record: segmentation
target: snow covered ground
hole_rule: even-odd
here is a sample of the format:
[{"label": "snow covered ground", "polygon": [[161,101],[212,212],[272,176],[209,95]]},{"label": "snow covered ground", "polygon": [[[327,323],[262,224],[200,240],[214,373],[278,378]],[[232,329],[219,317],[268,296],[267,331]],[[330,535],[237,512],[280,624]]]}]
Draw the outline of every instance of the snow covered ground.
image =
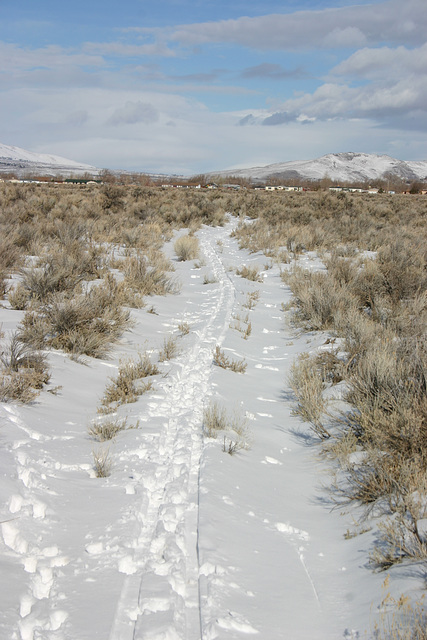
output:
[{"label": "snow covered ground", "polygon": [[[145,309],[133,311],[134,328],[126,333],[108,361],[87,358],[79,363],[59,352],[49,352],[52,381],[31,405],[0,404],[1,595],[0,638],[7,640],[230,640],[256,636],[263,640],[324,640],[368,638],[377,618],[383,577],[367,568],[367,555],[374,531],[346,539],[345,532],[353,528],[353,513],[334,508],[326,487],[330,481],[328,466],[313,442],[309,428],[292,414],[292,400],[286,380],[290,365],[299,353],[321,348],[326,335],[298,333],[290,327],[281,305],[290,302],[290,290],[280,279],[279,267],[262,255],[240,251],[230,233],[232,222],[223,228],[204,227],[198,234],[205,265],[198,269],[194,262],[177,262],[171,244],[166,247],[175,264],[182,292],[168,297],[153,297]],[[121,406],[118,415],[137,428],[123,430],[110,444],[111,476],[95,478],[92,451],[104,447],[89,437],[87,429],[94,419],[108,378],[116,373],[120,360],[148,350],[154,362],[165,338],[176,336],[180,354],[162,365],[152,390],[132,404]],[[214,400],[235,420],[247,420],[250,447],[231,455],[223,451],[223,435],[213,440],[202,435],[203,410]],[[213,352],[218,344],[230,359],[246,359],[246,373],[237,373],[214,366]],[[0,319],[5,334],[13,330],[24,312],[12,311],[4,301]],[[263,283],[252,282],[236,275],[234,269],[244,264],[261,268]],[[410,575],[396,572],[400,587],[409,585]],[[300,259],[309,268],[317,265],[310,255]],[[191,330],[182,336],[177,325],[186,322]],[[252,333],[243,338],[249,321]],[[156,313],[146,313],[151,303]]]}]

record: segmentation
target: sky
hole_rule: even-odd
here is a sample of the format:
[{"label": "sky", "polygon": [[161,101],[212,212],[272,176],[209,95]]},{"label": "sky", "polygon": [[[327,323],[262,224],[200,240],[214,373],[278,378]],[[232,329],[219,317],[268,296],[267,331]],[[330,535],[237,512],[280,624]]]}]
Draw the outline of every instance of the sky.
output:
[{"label": "sky", "polygon": [[76,0],[70,3],[47,0],[0,0],[0,143],[40,153],[49,153],[107,169],[188,175],[320,157],[325,154],[349,151],[385,154],[404,160],[427,160],[427,0],[391,0],[354,3],[348,0],[123,0],[119,2]]}]

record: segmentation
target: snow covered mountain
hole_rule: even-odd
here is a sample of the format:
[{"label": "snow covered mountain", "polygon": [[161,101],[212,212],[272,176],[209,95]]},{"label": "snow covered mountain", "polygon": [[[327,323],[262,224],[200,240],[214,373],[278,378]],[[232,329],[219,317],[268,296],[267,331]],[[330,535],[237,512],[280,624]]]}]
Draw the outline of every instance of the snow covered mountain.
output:
[{"label": "snow covered mountain", "polygon": [[54,175],[61,174],[66,175],[83,173],[87,172],[93,174],[97,174],[99,170],[90,165],[80,163],[55,155],[34,153],[18,147],[5,145],[0,143],[0,173],[5,173],[14,172],[17,176],[22,177],[30,173],[40,175]]},{"label": "snow covered mountain", "polygon": [[243,169],[216,172],[211,175],[229,175],[249,179],[255,182],[260,182],[267,179],[276,178],[289,181],[295,179],[314,180],[320,180],[326,177],[338,182],[349,182],[370,181],[390,177],[398,177],[407,181],[422,180],[427,180],[427,161],[403,161],[384,155],[348,152],[346,153],[328,154],[317,159],[305,161],[293,161]]}]

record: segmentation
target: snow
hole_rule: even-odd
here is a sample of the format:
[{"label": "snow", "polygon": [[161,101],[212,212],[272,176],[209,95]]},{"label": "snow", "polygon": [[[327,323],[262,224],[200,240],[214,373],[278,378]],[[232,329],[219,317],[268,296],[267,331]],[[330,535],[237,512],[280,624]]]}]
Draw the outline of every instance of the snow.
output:
[{"label": "snow", "polygon": [[[299,353],[320,347],[326,336],[292,331],[281,306],[290,301],[290,290],[281,281],[278,265],[263,272],[263,283],[254,283],[237,276],[229,267],[257,266],[262,270],[267,258],[241,251],[229,235],[233,222],[222,228],[203,228],[198,234],[206,265],[198,270],[192,262],[174,262],[182,287],[181,294],[150,299],[158,315],[140,309],[132,312],[136,325],[126,333],[109,362],[87,358],[84,363],[74,361],[60,352],[48,352],[52,373],[51,394],[45,389],[31,405],[0,404],[1,596],[0,637],[12,640],[235,640],[253,636],[265,640],[328,640],[369,637],[378,613],[383,577],[367,568],[367,555],[374,535],[371,531],[345,540],[344,533],[353,526],[355,513],[334,508],[326,488],[329,478],[326,462],[319,457],[308,427],[294,416],[286,379],[291,363]],[[99,447],[87,434],[106,384],[121,360],[144,349],[158,349],[182,321],[191,325],[190,333],[178,339],[181,353],[172,361],[163,364],[152,391],[120,409],[119,416],[140,427],[123,431],[109,445],[113,466],[109,478],[95,478],[91,451]],[[231,455],[223,451],[223,440],[202,437],[203,410],[212,399],[218,401],[230,415],[246,418],[251,446]],[[256,290],[261,293],[255,308],[248,311],[253,331],[247,339],[231,327],[234,314],[242,314],[247,293]],[[243,375],[213,365],[213,351],[218,344],[230,357],[246,359],[247,369]],[[0,312],[3,329],[10,330],[22,316],[4,305]],[[409,578],[396,570],[397,589],[409,584]],[[215,282],[203,285],[204,275],[214,276]],[[301,257],[302,264],[312,264],[311,255]]]},{"label": "snow", "polygon": [[215,175],[229,175],[256,180],[264,180],[270,177],[278,177],[283,176],[284,181],[292,182],[292,177],[311,180],[320,180],[327,177],[336,182],[352,182],[385,179],[388,174],[409,180],[424,180],[427,175],[427,161],[403,161],[384,155],[348,152],[349,153],[332,153],[313,160],[301,161],[293,161],[271,164],[266,166],[215,172]]},{"label": "snow", "polygon": [[36,172],[44,173],[47,171],[52,171],[68,173],[73,172],[85,172],[96,173],[99,171],[95,167],[58,156],[49,154],[42,154],[22,149],[18,147],[6,145],[0,143],[0,171],[10,171],[26,169]]}]

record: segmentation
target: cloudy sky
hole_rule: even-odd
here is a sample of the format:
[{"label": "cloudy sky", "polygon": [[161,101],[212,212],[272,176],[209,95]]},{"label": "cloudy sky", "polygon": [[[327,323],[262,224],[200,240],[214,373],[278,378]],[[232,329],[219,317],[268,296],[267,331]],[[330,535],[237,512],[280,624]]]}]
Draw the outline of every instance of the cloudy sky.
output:
[{"label": "cloudy sky", "polygon": [[104,168],[189,174],[318,157],[330,152],[353,151],[388,154],[403,160],[427,159],[427,0],[352,1],[348,0],[147,0],[74,0],[68,3],[55,0],[0,0],[0,142],[40,153],[51,153]]}]

